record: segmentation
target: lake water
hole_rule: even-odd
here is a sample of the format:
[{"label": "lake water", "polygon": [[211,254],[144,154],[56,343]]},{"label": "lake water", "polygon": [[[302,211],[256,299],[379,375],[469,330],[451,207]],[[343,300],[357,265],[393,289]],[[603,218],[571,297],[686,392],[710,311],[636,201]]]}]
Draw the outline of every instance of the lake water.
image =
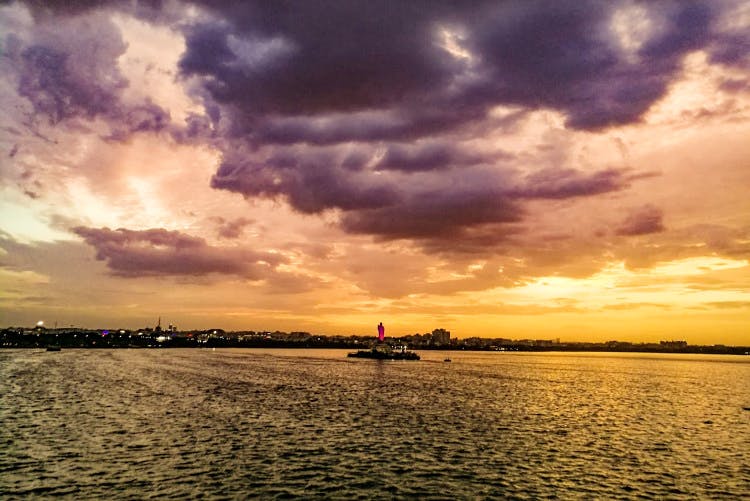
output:
[{"label": "lake water", "polygon": [[0,498],[61,495],[73,498],[365,498],[544,498],[750,498],[750,410],[750,357],[636,354],[421,352],[422,362],[404,362],[346,359],[344,350],[178,349],[105,350],[65,350],[55,353],[33,350],[0,350]]}]

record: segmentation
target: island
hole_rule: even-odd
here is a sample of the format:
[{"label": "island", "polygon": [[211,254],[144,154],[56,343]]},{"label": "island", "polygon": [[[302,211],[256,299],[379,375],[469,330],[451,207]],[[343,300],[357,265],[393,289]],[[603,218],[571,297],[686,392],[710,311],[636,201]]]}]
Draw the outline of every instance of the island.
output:
[{"label": "island", "polygon": [[420,360],[420,356],[416,353],[405,349],[400,350],[384,349],[380,349],[376,346],[369,350],[360,350],[356,352],[351,352],[347,354],[347,357],[354,358],[360,358],[380,360]]}]

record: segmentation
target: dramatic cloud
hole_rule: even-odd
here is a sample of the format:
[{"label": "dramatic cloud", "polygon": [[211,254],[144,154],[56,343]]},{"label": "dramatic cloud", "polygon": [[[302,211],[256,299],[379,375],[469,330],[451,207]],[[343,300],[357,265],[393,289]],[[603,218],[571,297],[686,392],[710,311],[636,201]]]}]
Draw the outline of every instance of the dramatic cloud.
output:
[{"label": "dramatic cloud", "polygon": [[124,91],[129,85],[118,64],[118,60],[125,54],[127,46],[118,28],[105,11],[78,15],[53,17],[41,16],[35,30],[24,30],[22,26],[10,26],[4,40],[7,74],[15,79],[18,95],[26,100],[31,107],[27,123],[33,124],[41,120],[53,126],[76,121],[102,119],[111,129],[108,139],[123,140],[138,132],[157,132],[166,128],[170,122],[170,116],[166,111],[149,101],[129,103],[122,99]]},{"label": "dramatic cloud", "polygon": [[[308,3],[291,9],[284,5],[248,4],[221,7],[208,3],[211,16],[186,27],[186,51],[179,63],[183,77],[199,78],[206,101],[212,103],[225,125],[224,159],[211,185],[252,197],[283,198],[303,214],[342,209],[341,227],[349,232],[401,238],[452,235],[485,223],[517,222],[523,216],[523,199],[560,199],[598,195],[627,188],[632,177],[615,168],[583,173],[567,165],[543,166],[511,185],[508,164],[514,156],[500,152],[482,153],[466,142],[473,134],[484,134],[498,125],[490,113],[496,106],[512,106],[524,110],[553,109],[563,113],[570,128],[595,129],[638,122],[651,105],[661,98],[679,71],[682,56],[693,50],[718,44],[724,39],[713,29],[722,10],[702,4],[659,3],[650,5],[591,2],[537,2],[475,3],[469,8],[448,2],[393,4]],[[651,10],[648,30],[633,24],[644,9]],[[419,178],[375,177],[379,172],[418,174]],[[455,194],[452,171],[463,169],[461,186]],[[314,147],[327,146],[329,157],[321,160]],[[354,144],[360,145],[358,153],[343,154]]]},{"label": "dramatic cloud", "polygon": [[113,23],[104,16],[96,16],[96,27],[91,22],[75,18],[64,18],[58,25],[51,25],[45,30],[35,32],[36,36],[26,43],[12,33],[8,35],[8,44],[11,48],[10,56],[19,67],[18,93],[30,101],[36,113],[46,117],[51,124],[79,116],[91,118],[112,113],[120,92],[127,84],[117,68],[116,59],[125,52],[126,46]]},{"label": "dramatic cloud", "polygon": [[[184,74],[207,76],[206,87],[218,102],[231,104],[256,116],[287,115],[314,115],[399,107],[411,117],[424,115],[426,108],[434,110],[453,109],[460,103],[462,111],[477,119],[491,106],[510,103],[534,108],[546,106],[564,111],[573,127],[594,128],[636,121],[664,92],[678,68],[679,59],[685,52],[724,40],[711,29],[721,7],[713,9],[705,4],[665,2],[643,7],[652,10],[653,27],[636,40],[612,26],[628,3],[581,2],[475,2],[470,8],[451,2],[365,4],[342,2],[326,3],[306,2],[304,6],[269,5],[261,2],[222,7],[208,4],[220,21],[192,25],[187,34],[187,51],[180,65]],[[635,43],[637,61],[626,56]],[[630,37],[630,47],[623,47],[622,37]]]},{"label": "dramatic cloud", "polygon": [[418,3],[385,5],[373,3],[330,2],[324,5],[312,1],[296,6],[259,2],[221,6],[211,3],[206,4],[221,21],[198,23],[187,32],[187,51],[181,63],[182,73],[209,76],[208,88],[219,101],[233,103],[258,113],[307,114],[336,111],[354,111],[400,103],[411,96],[417,97],[427,90],[440,88],[452,75],[452,60],[440,56],[441,48],[432,42],[434,14],[445,9],[439,5],[430,6]]},{"label": "dramatic cloud", "polygon": [[[744,57],[728,48],[748,40],[741,30],[719,29],[734,3],[530,2],[474,2],[470,7],[452,2],[306,2],[292,6],[282,3],[251,2],[224,4],[197,1],[191,20],[175,25],[185,37],[185,49],[179,61],[180,78],[204,104],[205,117],[190,114],[184,128],[171,127],[177,141],[208,141],[222,152],[222,161],[210,183],[213,188],[237,192],[249,198],[282,199],[303,214],[316,214],[333,209],[341,211],[341,227],[346,231],[391,238],[422,238],[464,233],[484,224],[515,223],[523,218],[525,201],[593,196],[628,189],[633,176],[613,167],[580,172],[575,165],[540,165],[520,179],[513,175],[514,155],[492,148],[478,148],[473,139],[496,130],[503,120],[521,121],[524,112],[544,109],[557,110],[572,129],[594,130],[638,122],[679,73],[682,58],[691,51],[704,48],[718,64],[741,65]],[[11,54],[20,64],[19,93],[53,123],[75,116],[103,117],[113,124],[107,139],[124,140],[136,132],[158,132],[170,126],[170,115],[152,102],[124,106],[118,97],[126,84],[114,63],[126,49],[116,27],[99,12],[102,22],[93,26],[86,16],[88,4],[75,4],[58,29],[49,20],[66,12],[65,7],[35,7],[38,22],[48,27],[31,41],[13,40]],[[174,7],[139,6],[131,12],[142,17],[147,12],[158,22],[172,22],[177,14]],[[501,118],[493,114],[499,106],[517,110]],[[61,35],[75,29],[77,36],[62,41]],[[127,6],[113,2],[111,9],[128,10]]]},{"label": "dramatic cloud", "polygon": [[[229,24],[195,25],[188,34],[188,49],[182,61],[183,73],[207,76],[207,89],[219,102],[231,104],[258,117],[281,115],[307,116],[380,109],[402,111],[388,121],[413,122],[415,117],[443,115],[448,128],[455,127],[457,117],[443,112],[458,107],[471,118],[481,118],[490,107],[504,103],[533,108],[545,106],[563,111],[573,127],[593,128],[636,121],[663,93],[679,68],[679,58],[690,50],[725,43],[726,35],[711,31],[721,8],[695,3],[664,2],[643,7],[651,10],[652,23],[647,33],[628,33],[627,3],[583,2],[534,2],[474,3],[471,9],[449,2],[370,5],[339,3],[327,4],[325,9],[313,2],[294,7],[261,5],[232,6],[215,13]],[[624,47],[622,37],[628,36],[630,46]],[[612,25],[623,17],[624,27]],[[627,57],[634,48],[636,59]]]},{"label": "dramatic cloud", "polygon": [[276,254],[256,252],[238,248],[209,246],[204,239],[178,232],[161,229],[153,229],[136,231],[124,229],[112,230],[105,228],[76,227],[72,230],[97,250],[97,259],[105,261],[112,273],[119,276],[132,277],[163,275],[185,275],[198,276],[213,273],[236,275],[253,280],[262,278],[279,263],[283,262],[284,258]]},{"label": "dramatic cloud", "polygon": [[378,181],[370,174],[364,173],[360,174],[352,173],[336,165],[333,158],[317,158],[312,154],[309,159],[278,154],[264,162],[256,163],[240,157],[230,160],[226,158],[211,181],[212,187],[237,192],[247,196],[261,196],[270,198],[283,197],[297,210],[304,213],[318,213],[327,209],[336,208],[347,210],[374,208],[388,205],[397,199],[395,187],[384,181]]}]

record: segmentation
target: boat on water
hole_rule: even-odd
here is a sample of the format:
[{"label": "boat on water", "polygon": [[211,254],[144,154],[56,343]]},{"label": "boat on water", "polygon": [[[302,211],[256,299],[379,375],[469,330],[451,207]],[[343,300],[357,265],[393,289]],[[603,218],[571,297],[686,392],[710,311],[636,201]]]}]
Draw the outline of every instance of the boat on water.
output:
[{"label": "boat on water", "polygon": [[401,345],[393,347],[385,342],[385,328],[381,321],[377,327],[378,336],[374,345],[370,350],[360,350],[356,352],[349,352],[346,357],[355,358],[360,358],[380,360],[420,360],[420,356],[414,352],[408,351],[406,345]]},{"label": "boat on water", "polygon": [[420,360],[420,356],[414,352],[403,350],[404,351],[379,350],[376,348],[369,350],[360,350],[356,352],[351,352],[346,356],[353,358],[361,358],[381,360]]}]

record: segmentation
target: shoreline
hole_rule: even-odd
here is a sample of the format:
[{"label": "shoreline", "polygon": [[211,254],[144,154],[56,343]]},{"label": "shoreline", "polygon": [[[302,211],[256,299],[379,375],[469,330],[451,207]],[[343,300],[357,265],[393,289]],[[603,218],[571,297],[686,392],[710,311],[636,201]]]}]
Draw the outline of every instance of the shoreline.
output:
[{"label": "shoreline", "polygon": [[[335,349],[356,350],[369,349],[378,344],[377,340],[371,336],[353,335],[317,335],[306,332],[254,331],[229,332],[218,329],[198,331],[182,331],[145,328],[140,330],[67,328],[51,329],[40,327],[31,329],[12,327],[0,330],[0,349],[60,347],[64,349],[75,348],[257,348],[295,349]],[[676,340],[653,342],[632,342],[611,340],[604,342],[562,342],[558,340],[491,338],[440,338],[426,333],[425,335],[396,336],[386,338],[385,344],[411,350],[428,351],[432,350],[484,352],[555,352],[701,354],[717,354],[750,355],[750,346],[736,346],[720,344],[708,345],[693,345],[683,340]]]},{"label": "shoreline", "polygon": [[[496,350],[490,349],[473,349],[444,347],[414,348],[410,351],[434,351],[480,353],[573,353],[632,354],[693,355],[721,355],[750,356],[750,347],[723,347],[719,349],[711,346],[696,346],[691,349],[675,351],[640,349],[589,349],[577,347],[571,347],[564,349],[525,348]],[[131,349],[157,349],[162,350],[187,349],[208,350],[218,348],[231,350],[250,349],[297,350],[351,350],[353,347],[331,346],[309,346],[291,345],[287,346],[271,345],[211,345],[193,346],[166,344],[152,344],[124,346],[103,344],[91,346],[76,345],[72,346],[62,344],[60,349],[69,350],[101,350],[110,349],[114,350]],[[47,350],[47,345],[19,346],[4,345],[0,346],[0,350]]]}]

